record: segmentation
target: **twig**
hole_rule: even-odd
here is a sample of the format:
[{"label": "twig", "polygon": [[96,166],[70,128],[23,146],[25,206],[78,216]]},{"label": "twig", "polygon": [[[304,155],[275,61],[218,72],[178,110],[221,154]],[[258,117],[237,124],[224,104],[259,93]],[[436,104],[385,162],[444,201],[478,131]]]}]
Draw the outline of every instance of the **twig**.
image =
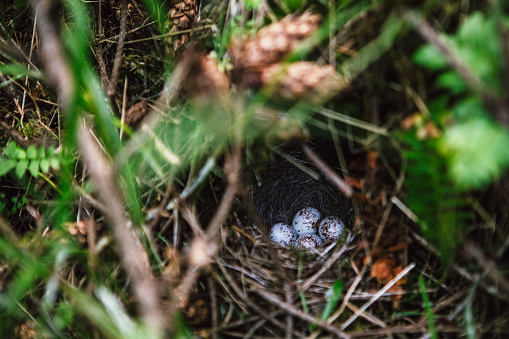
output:
[{"label": "twig", "polygon": [[[11,38],[10,43],[11,41],[12,47],[13,45],[16,50],[15,54],[16,53],[20,53],[18,54],[23,57],[31,67],[35,70],[39,70],[38,68],[25,53],[21,47],[17,44],[15,40]],[[9,35],[2,23],[0,23],[0,29],[4,34],[5,36],[9,36]],[[4,41],[0,36],[0,41],[4,42]],[[5,44],[7,44],[6,41]]]},{"label": "twig", "polygon": [[[293,323],[293,317],[289,314],[287,314],[286,319],[286,339],[291,339],[292,337]],[[291,304],[292,302],[292,292],[291,285],[289,281],[286,281],[284,284],[285,299],[286,303]]]},{"label": "twig", "polygon": [[[258,313],[265,319],[282,329],[285,330],[287,329],[286,325],[278,321],[274,318],[264,310],[259,307],[253,302],[249,298],[231,277],[228,273],[223,264],[217,259],[216,262],[221,271],[228,282],[238,296],[241,297],[246,304]],[[302,334],[296,331],[292,331],[293,336],[301,338],[304,337]]]},{"label": "twig", "polygon": [[[248,193],[243,185],[239,185],[239,192],[242,196],[244,202],[246,206],[248,213],[253,220],[254,224],[256,225],[257,229],[261,236],[263,242],[267,244],[271,244],[271,241],[267,232],[266,228],[257,211]],[[288,279],[287,275],[284,269],[280,259],[276,250],[273,246],[268,246],[267,248],[272,259],[278,275],[283,283],[287,281]]]},{"label": "twig", "polygon": [[111,75],[108,86],[107,93],[108,97],[113,97],[116,91],[116,85],[118,78],[123,52],[126,35],[127,15],[127,0],[121,0],[121,12],[120,29],[119,36],[114,63]]},{"label": "twig", "polygon": [[[361,281],[368,267],[367,262],[361,270],[357,275],[354,281],[351,285],[346,294],[341,305],[338,310],[325,321],[330,324],[338,318],[343,312],[347,306],[351,297],[358,285]],[[317,338],[320,334],[320,329],[316,329],[307,339],[313,339]]]},{"label": "twig", "polygon": [[216,286],[214,283],[213,279],[209,276],[208,278],[207,276],[207,286],[209,293],[210,300],[211,316],[211,339],[217,339],[218,317],[219,319],[217,300],[217,295]]},{"label": "twig", "polygon": [[[106,65],[104,61],[103,56],[102,42],[98,40],[97,45],[97,59],[99,66],[101,81],[104,87],[108,86],[109,81],[108,80]],[[102,0],[98,0],[98,31],[99,37],[103,38],[102,16]]]},{"label": "twig", "polygon": [[[365,311],[359,313],[361,317],[362,317],[368,321],[378,326],[384,328],[388,326],[381,320],[377,318],[369,313]],[[349,302],[348,301],[347,306],[348,308],[355,313],[359,311],[359,308],[353,304]]]},{"label": "twig", "polygon": [[215,236],[225,220],[236,195],[239,189],[239,175],[241,167],[241,150],[239,145],[236,145],[233,154],[227,154],[224,169],[227,177],[228,185],[224,193],[220,204],[206,231],[207,237],[212,238]]},{"label": "twig", "polygon": [[465,253],[470,257],[475,259],[480,265],[484,269],[485,275],[491,278],[491,279],[500,289],[499,293],[505,294],[506,298],[509,298],[509,283],[497,268],[495,264],[491,261],[486,259],[486,257],[481,252],[478,247],[469,241],[465,241]]},{"label": "twig", "polygon": [[352,316],[343,323],[340,330],[345,330],[359,315],[362,312],[368,308],[372,304],[381,296],[402,278],[412,269],[415,267],[415,263],[411,263],[390,281],[381,289],[367,302],[359,308],[359,310],[355,312]]},{"label": "twig", "polygon": [[[428,332],[428,329],[424,325],[420,325],[399,326],[389,327],[373,330],[362,330],[358,332],[354,332],[350,334],[352,338],[357,338],[366,337],[377,338],[383,336],[394,334],[419,333]],[[456,333],[460,331],[457,327],[453,326],[438,326],[436,329],[437,332],[446,333]]]},{"label": "twig", "polygon": [[118,246],[119,255],[123,258],[123,264],[132,279],[134,293],[141,308],[141,312],[145,319],[146,323],[152,326],[154,330],[161,331],[167,326],[166,322],[167,316],[162,314],[159,303],[160,299],[160,289],[151,272],[148,256],[135,232],[127,227],[127,223],[123,210],[123,201],[121,192],[111,164],[105,158],[101,150],[88,131],[84,123],[79,125],[78,133],[79,144],[82,155],[96,189],[99,193],[106,208],[104,212],[107,220],[113,230]]},{"label": "twig", "polygon": [[309,287],[311,287],[313,283],[337,261],[345,252],[353,248],[355,246],[349,246],[349,244],[345,244],[337,249],[327,260],[322,266],[319,271],[305,281],[303,282],[302,287],[301,286],[302,291],[306,291]]},{"label": "twig", "polygon": [[[439,256],[439,253],[434,246],[433,246],[425,239],[414,231],[410,229],[410,231],[414,239],[421,245],[436,256]],[[504,294],[500,294],[498,290],[492,286],[488,286],[484,283],[482,281],[479,285],[484,291],[491,295],[495,298],[505,300],[503,301],[509,302],[509,297]],[[479,278],[473,275],[465,269],[454,263],[450,265],[455,271],[463,277],[472,282],[475,282],[479,280]]]},{"label": "twig", "polygon": [[332,169],[311,150],[307,145],[303,145],[302,147],[306,155],[318,168],[325,176],[328,180],[332,183],[347,197],[351,197],[353,193],[351,186],[345,181],[338,176]]},{"label": "twig", "polygon": [[273,304],[284,310],[290,314],[312,324],[316,324],[324,329],[340,338],[350,338],[350,336],[334,326],[331,325],[326,322],[319,319],[298,309],[292,305],[282,301],[274,294],[265,290],[260,288],[255,288],[254,292]]},{"label": "twig", "polygon": [[4,134],[10,137],[19,145],[25,148],[29,147],[28,146],[28,142],[20,135],[14,130],[6,123],[4,121],[0,121],[0,127],[4,132]]},{"label": "twig", "polygon": [[215,258],[220,247],[217,234],[226,219],[236,194],[238,185],[238,177],[240,169],[240,148],[238,145],[233,154],[228,154],[223,171],[227,174],[228,185],[215,214],[210,222],[206,232],[201,231],[195,213],[190,213],[190,209],[185,210],[191,225],[194,225],[195,236],[191,244],[188,259],[190,266],[180,284],[175,290],[174,296],[181,302],[187,300],[190,292],[199,276],[199,269],[207,265]]}]

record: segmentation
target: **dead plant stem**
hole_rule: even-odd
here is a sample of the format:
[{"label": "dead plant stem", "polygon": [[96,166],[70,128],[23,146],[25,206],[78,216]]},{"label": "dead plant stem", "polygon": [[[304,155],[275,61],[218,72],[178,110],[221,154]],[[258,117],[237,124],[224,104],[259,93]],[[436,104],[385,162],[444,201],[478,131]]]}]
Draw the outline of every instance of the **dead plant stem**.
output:
[{"label": "dead plant stem", "polygon": [[311,324],[315,324],[333,334],[340,338],[350,338],[350,336],[334,326],[313,316],[302,311],[298,309],[294,306],[283,301],[279,299],[279,297],[272,293],[260,288],[257,288],[253,291],[263,298],[294,316]]},{"label": "dead plant stem", "polygon": [[127,16],[127,0],[121,0],[121,12],[120,29],[115,58],[113,67],[107,90],[107,94],[110,98],[114,96],[116,91],[116,87],[124,49],[124,44],[126,36]]}]

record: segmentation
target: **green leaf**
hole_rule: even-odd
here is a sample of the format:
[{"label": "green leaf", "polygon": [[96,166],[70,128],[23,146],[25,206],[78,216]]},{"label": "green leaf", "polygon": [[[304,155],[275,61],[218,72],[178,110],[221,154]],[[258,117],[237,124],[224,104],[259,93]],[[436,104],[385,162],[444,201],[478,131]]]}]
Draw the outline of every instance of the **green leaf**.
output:
[{"label": "green leaf", "polygon": [[18,148],[17,144],[13,141],[11,141],[4,149],[3,151],[5,155],[9,158],[14,158],[17,152]]},{"label": "green leaf", "polygon": [[20,159],[24,159],[28,158],[26,156],[26,151],[22,148],[18,147],[16,150],[15,154],[15,158]]},{"label": "green leaf", "polygon": [[58,170],[60,167],[60,162],[58,158],[54,157],[49,159],[51,168],[56,169],[54,170]]},{"label": "green leaf", "polygon": [[451,178],[460,189],[477,188],[481,188],[499,176],[503,170],[509,167],[509,135],[506,130],[486,118],[475,118],[454,126],[445,131],[441,146],[441,150],[448,161],[449,173]]},{"label": "green leaf", "polygon": [[322,320],[325,321],[328,319],[333,312],[342,294],[343,290],[343,284],[342,282],[337,280],[334,283],[329,289],[326,293],[325,295],[327,299],[327,303],[324,310],[322,314]]},{"label": "green leaf", "polygon": [[46,158],[46,150],[44,146],[40,146],[38,149],[38,153],[37,156],[39,159],[43,159]]},{"label": "green leaf", "polygon": [[31,175],[36,178],[39,174],[39,168],[40,160],[36,159],[35,159],[31,161],[28,167],[28,169]]},{"label": "green leaf", "polygon": [[26,157],[29,159],[35,159],[37,156],[37,149],[35,145],[30,145],[27,150],[26,153]]},{"label": "green leaf", "polygon": [[429,330],[432,339],[438,339],[434,320],[434,316],[432,306],[427,293],[426,290],[426,285],[423,277],[419,275],[419,281],[418,281],[420,293],[423,300],[424,305],[428,322]]},{"label": "green leaf", "polygon": [[50,159],[41,159],[40,162],[40,170],[44,173],[48,173],[50,165]]},{"label": "green leaf", "polygon": [[54,155],[55,150],[54,146],[50,146],[47,150],[47,156],[48,158],[52,158]]},{"label": "green leaf", "polygon": [[12,160],[3,158],[0,158],[0,177],[4,176],[6,174],[15,167],[16,163]]},{"label": "green leaf", "polygon": [[413,57],[414,61],[418,64],[423,66],[431,70],[439,70],[445,68],[447,65],[447,63],[438,49],[430,45],[425,45],[417,50]]},{"label": "green leaf", "polygon": [[463,80],[457,73],[451,71],[449,72],[445,72],[439,76],[437,80],[437,84],[441,87],[445,88],[450,89],[452,93],[456,94],[460,94],[466,90],[466,86]]},{"label": "green leaf", "polygon": [[10,64],[0,65],[0,72],[4,74],[5,75],[21,76],[23,77],[28,76],[35,79],[43,79],[44,77],[40,71],[26,69],[28,68],[24,65],[20,65],[13,63]]},{"label": "green leaf", "polygon": [[28,160],[21,159],[16,165],[15,170],[15,172],[16,176],[20,179],[23,177],[26,171],[28,164]]},{"label": "green leaf", "polygon": [[62,302],[60,303],[59,303],[55,310],[54,321],[56,327],[61,330],[66,328],[67,326],[71,324],[72,320],[73,320],[74,314],[72,306],[66,303]]}]

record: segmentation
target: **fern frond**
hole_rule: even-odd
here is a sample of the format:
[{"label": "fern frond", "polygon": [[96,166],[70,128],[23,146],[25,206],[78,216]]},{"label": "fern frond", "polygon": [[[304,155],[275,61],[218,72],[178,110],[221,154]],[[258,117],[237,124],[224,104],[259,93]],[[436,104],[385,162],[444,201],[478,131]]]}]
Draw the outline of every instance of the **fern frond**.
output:
[{"label": "fern frond", "polygon": [[465,211],[466,204],[461,198],[458,191],[448,176],[446,169],[446,162],[437,150],[437,142],[433,140],[427,141],[421,141],[412,136],[406,136],[403,141],[409,148],[405,153],[408,163],[405,184],[408,194],[406,202],[419,219],[419,224],[424,236],[434,244],[438,249],[444,262],[448,261],[461,238],[461,232],[467,224],[469,216]]}]

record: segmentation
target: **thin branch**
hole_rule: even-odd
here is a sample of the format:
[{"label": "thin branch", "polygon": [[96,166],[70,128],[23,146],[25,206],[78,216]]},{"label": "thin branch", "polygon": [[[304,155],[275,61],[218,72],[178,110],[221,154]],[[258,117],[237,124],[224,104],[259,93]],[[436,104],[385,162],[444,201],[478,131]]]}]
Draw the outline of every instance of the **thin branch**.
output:
[{"label": "thin branch", "polygon": [[[15,40],[11,38],[10,42],[11,42],[12,46],[14,46],[15,51],[12,51],[9,47],[7,41],[0,37],[0,41],[5,48],[2,49],[3,52],[7,52],[8,56],[20,57],[24,59],[34,70],[39,70],[38,68],[25,53],[21,47],[17,44]],[[0,23],[0,30],[3,32],[6,37],[9,36],[9,35],[2,23]]]},{"label": "thin branch", "polygon": [[110,80],[108,85],[107,94],[109,97],[113,97],[116,91],[116,85],[118,78],[120,68],[123,54],[124,44],[126,36],[127,16],[127,0],[121,0],[121,12],[120,31],[119,36],[114,63]]},{"label": "thin branch", "polygon": [[351,246],[348,244],[339,247],[327,260],[322,266],[319,271],[302,283],[302,291],[306,291],[310,287],[311,287],[314,282],[320,278],[320,276],[328,270],[346,251],[350,250],[356,246]]},{"label": "thin branch", "polygon": [[207,286],[209,293],[210,300],[211,318],[211,334],[210,332],[211,339],[217,339],[218,337],[217,332],[219,315],[218,312],[218,304],[216,286],[213,279],[209,276],[207,279]]},{"label": "thin branch", "polygon": [[509,298],[509,283],[503,275],[497,268],[493,261],[487,259],[484,255],[479,249],[479,248],[469,241],[465,241],[465,253],[470,257],[476,260],[485,272],[484,274],[490,278],[500,289],[499,293],[505,294],[506,298]]},{"label": "thin branch", "polygon": [[348,183],[342,179],[322,160],[306,145],[302,145],[303,149],[306,155],[318,168],[325,176],[328,180],[332,183],[347,197],[351,197],[353,193],[352,187]]},{"label": "thin branch", "polygon": [[25,148],[27,148],[29,144],[28,143],[27,141],[12,128],[6,123],[4,121],[0,121],[0,129],[3,130],[4,134],[9,137],[13,139],[17,144]]},{"label": "thin branch", "polygon": [[402,278],[411,270],[415,267],[415,263],[411,263],[390,281],[381,289],[367,302],[357,311],[348,319],[342,324],[341,329],[343,330],[347,328],[359,315],[359,314],[365,310],[372,304],[377,300],[387,291]]},{"label": "thin branch", "polygon": [[[228,272],[220,260],[216,260],[216,263],[220,269],[229,284],[233,289],[238,296],[243,299],[244,302],[255,311],[260,314],[263,318],[282,329],[284,330],[288,329],[286,325],[280,322],[273,317],[265,310],[257,306],[257,304],[252,301],[248,297],[244,292],[242,288],[240,288],[237,284],[228,273]],[[300,332],[294,330],[292,333],[294,337],[302,338],[305,336]]]},{"label": "thin branch", "polygon": [[258,288],[253,291],[266,300],[284,310],[290,314],[303,320],[311,324],[315,324],[340,338],[350,338],[350,336],[346,333],[328,323],[302,311],[298,309],[292,305],[287,303],[280,300],[278,296],[274,294],[263,289]]},{"label": "thin branch", "polygon": [[[106,65],[104,61],[103,54],[102,41],[98,41],[96,51],[97,55],[97,59],[99,67],[101,79],[101,81],[104,87],[108,86],[109,81],[108,80]],[[99,8],[98,9],[98,33],[100,38],[103,38],[102,15],[102,0],[99,0],[98,3]]]},{"label": "thin branch", "polygon": [[151,325],[156,330],[162,330],[167,326],[166,322],[167,316],[162,313],[159,303],[160,299],[160,289],[152,274],[147,254],[134,230],[128,227],[126,217],[123,212],[123,201],[121,191],[111,164],[104,156],[100,148],[90,134],[83,122],[78,129],[79,146],[85,163],[89,171],[92,181],[106,208],[104,212],[107,220],[113,230],[120,256],[123,260],[124,267],[131,277],[136,298],[141,307],[141,312],[145,319],[146,323]]}]

